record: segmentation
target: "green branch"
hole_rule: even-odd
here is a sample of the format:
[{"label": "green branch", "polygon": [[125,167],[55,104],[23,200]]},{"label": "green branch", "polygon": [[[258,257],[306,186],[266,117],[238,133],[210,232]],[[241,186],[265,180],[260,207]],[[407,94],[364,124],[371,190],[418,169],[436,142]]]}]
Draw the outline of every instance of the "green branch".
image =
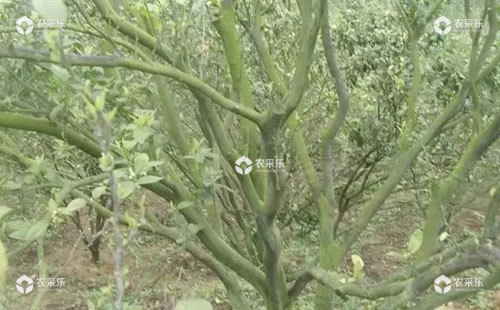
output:
[{"label": "green branch", "polygon": [[234,113],[244,117],[258,124],[262,124],[263,116],[253,109],[243,106],[227,98],[199,79],[170,66],[157,63],[152,63],[136,60],[111,56],[92,56],[70,55],[64,55],[62,60],[51,57],[50,53],[26,48],[10,48],[0,47],[0,58],[13,58],[30,60],[38,62],[45,62],[66,65],[100,67],[108,68],[121,67],[148,73],[161,75],[172,78],[199,91],[221,107]]},{"label": "green branch", "polygon": [[[236,17],[233,7],[234,3],[231,1],[222,1],[218,18],[214,23],[216,29],[221,39],[229,69],[233,88],[237,94],[239,102],[251,109],[255,109],[256,105],[255,101],[253,97],[253,92],[243,59],[243,50],[241,45],[240,36],[236,28]],[[259,133],[258,128],[244,119],[241,123],[240,131],[248,150],[248,157],[252,160],[257,160],[260,148]],[[253,174],[252,179],[258,192],[260,197],[264,200],[266,189],[265,174]]]},{"label": "green branch", "polygon": [[[206,216],[197,208],[190,207],[180,210],[183,215],[189,222],[197,224],[201,229],[198,233],[198,237],[203,243],[214,255],[219,261],[231,269],[251,283],[260,292],[265,295],[266,284],[264,275],[261,271],[224,242],[206,223]],[[59,126],[52,122],[40,119],[17,115],[13,116],[18,121],[13,124],[10,118],[6,117],[12,115],[9,113],[4,113],[0,112],[0,127],[5,127],[23,129],[51,135],[57,137],[61,137],[61,132],[67,132],[67,130],[62,130]],[[178,192],[175,194],[161,182],[147,184],[142,186],[169,201],[177,201],[182,198]],[[70,144],[75,145],[75,138],[77,142],[80,137],[75,133],[72,138],[65,140]],[[92,144],[90,149],[97,149],[96,157],[100,156],[100,152],[99,148],[96,144]],[[111,215],[111,211],[103,207],[108,216]],[[23,128],[18,126],[19,120],[23,124]],[[24,163],[29,164],[29,160]],[[28,126],[31,122],[32,127]],[[65,138],[69,137],[66,133]]]},{"label": "green branch", "polygon": [[5,112],[0,112],[0,127],[4,127],[37,132],[56,137],[74,146],[88,154],[94,157],[100,157],[101,153],[98,145],[89,139],[72,130],[73,129],[66,128],[58,124],[45,119]]},{"label": "green branch", "polygon": [[438,191],[434,193],[428,209],[424,229],[422,245],[416,254],[417,260],[423,260],[430,256],[437,248],[439,234],[444,225],[448,212],[448,204],[453,195],[470,172],[476,163],[488,149],[500,136],[500,113],[494,119],[484,130],[476,135],[468,144],[459,161],[450,174],[446,179],[442,181]]},{"label": "green branch", "polygon": [[[295,298],[307,285],[310,281],[314,280],[336,291],[338,294],[358,297],[372,300],[402,294],[398,304],[394,309],[399,309],[403,305],[413,296],[421,295],[433,282],[436,277],[442,274],[450,276],[464,271],[476,268],[485,268],[492,267],[494,271],[500,258],[500,250],[497,248],[492,248],[488,246],[475,246],[468,249],[467,254],[459,257],[441,266],[437,260],[437,256],[427,262],[430,266],[409,278],[400,279],[396,281],[384,282],[370,286],[364,286],[354,283],[346,283],[338,273],[325,270],[318,267],[314,267],[304,272],[297,277],[293,285],[289,290],[289,295],[291,299]],[[491,281],[498,283],[500,280],[498,277]],[[495,275],[495,271],[489,275]],[[392,306],[392,301],[388,303]]]},{"label": "green branch", "polygon": [[[337,207],[337,203],[334,191],[334,178],[333,171],[334,161],[332,150],[335,139],[345,120],[350,104],[350,100],[348,91],[343,74],[339,67],[335,47],[331,35],[328,10],[327,4],[321,30],[321,37],[325,56],[329,72],[332,79],[339,99],[339,105],[336,114],[322,135],[321,154],[321,162],[323,177],[323,184],[322,195],[317,204],[318,208],[320,251],[320,267],[326,270],[331,271],[336,270],[338,263],[338,257],[335,252],[334,233],[334,212]],[[321,285],[317,287],[316,298],[316,309],[331,309],[334,292],[330,287]]]},{"label": "green branch", "polygon": [[[326,12],[327,0],[320,0],[315,11],[315,16],[311,22],[304,21],[301,37],[301,43],[299,51],[295,61],[295,71],[287,95],[284,99],[284,119],[286,120],[297,107],[301,101],[307,85],[309,71],[313,58],[313,54],[319,31],[323,21],[324,13]],[[309,4],[311,7],[314,1],[306,1],[305,3],[311,2]],[[306,16],[310,14],[305,13],[302,15]]]},{"label": "green branch", "polygon": [[406,172],[411,163],[415,159],[425,146],[441,133],[444,125],[448,123],[451,118],[457,114],[460,108],[464,105],[466,96],[468,92],[468,88],[465,82],[460,89],[453,102],[447,106],[445,110],[434,121],[428,128],[421,138],[416,141],[410,148],[397,156],[392,170],[389,176],[381,188],[375,193],[373,197],[362,210],[360,214],[344,239],[342,252],[346,253],[358,237],[364,230],[372,218],[392,192]]},{"label": "green branch", "polygon": [[343,295],[355,296],[358,297],[372,300],[384,297],[397,295],[405,289],[407,285],[411,283],[411,280],[406,280],[378,286],[366,287],[351,283],[345,283],[337,273],[325,270],[321,268],[316,267],[308,270],[298,277],[294,284],[289,291],[289,295],[291,299],[296,298],[307,285],[310,281],[315,280],[323,285],[335,290],[338,294]]},{"label": "green branch", "polygon": [[[476,294],[477,292],[473,290],[459,291],[454,290],[442,295],[436,295],[427,297],[418,304],[415,309],[420,310],[434,309],[440,305],[442,305],[454,300],[462,299],[468,296]],[[483,285],[482,289],[486,290],[494,288],[495,285],[499,283],[500,275],[500,266],[498,266],[496,270],[489,274],[483,281]]]},{"label": "green branch", "polygon": [[131,39],[138,42],[146,47],[151,51],[155,53],[171,64],[174,62],[163,48],[156,38],[146,32],[135,25],[127,21],[123,18],[115,11],[110,3],[106,0],[93,0],[94,3],[99,11],[106,21],[110,22],[117,30],[126,35]]},{"label": "green branch", "polygon": [[497,183],[491,190],[492,195],[489,204],[488,209],[485,216],[484,227],[486,237],[492,239],[496,238],[495,231],[499,225],[499,222],[495,219],[500,213],[500,183]]},{"label": "green branch", "polygon": [[[5,112],[0,112],[0,127],[18,129],[36,132],[52,136],[60,139],[74,146],[93,157],[98,158],[102,155],[99,146],[94,142],[82,135],[57,123],[45,119]],[[178,191],[175,185],[168,181],[162,180],[160,182],[144,185],[145,188],[149,189],[169,201],[175,200],[178,195]]]}]

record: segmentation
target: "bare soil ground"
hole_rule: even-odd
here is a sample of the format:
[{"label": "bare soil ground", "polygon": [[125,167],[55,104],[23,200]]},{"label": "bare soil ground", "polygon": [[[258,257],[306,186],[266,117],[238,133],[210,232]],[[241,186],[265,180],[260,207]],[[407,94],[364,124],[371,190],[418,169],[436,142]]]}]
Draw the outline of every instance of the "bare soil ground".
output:
[{"label": "bare soil ground", "polygon": [[[128,302],[140,301],[143,309],[173,310],[177,299],[185,297],[199,297],[208,299],[217,310],[231,309],[225,300],[225,291],[212,272],[181,249],[175,247],[172,243],[154,236],[141,237],[134,240],[126,252],[125,271],[127,275],[126,292]],[[104,241],[101,247],[101,262],[98,266],[91,262],[91,255],[81,240],[80,234],[72,223],[67,223],[57,229],[58,235],[49,238],[45,246],[45,254],[49,277],[65,278],[66,285],[63,289],[46,291],[42,304],[44,309],[89,309],[89,300],[94,304],[110,295],[109,284],[114,282],[114,261],[111,248]],[[390,225],[382,223],[371,228],[378,239],[363,238],[361,244],[354,249],[365,261],[365,272],[369,283],[380,281],[399,268],[400,263],[385,255],[388,251],[396,249],[402,251],[407,241],[408,231],[412,231],[419,225],[414,221],[415,215],[401,211],[394,222]],[[15,289],[15,280],[23,274],[36,278],[38,274],[36,252],[32,250],[28,250],[9,262],[7,298],[9,302],[6,309],[19,310],[28,309],[36,297],[36,290],[27,295],[21,295]],[[451,227],[458,232],[466,229],[470,231],[479,231],[484,220],[477,211],[465,210],[451,220]],[[459,301],[443,306],[439,310],[481,309],[468,302]],[[500,310],[500,292],[491,292],[485,296],[490,301],[491,309]],[[297,266],[305,263],[305,258],[292,253],[293,249],[288,247],[283,255],[296,258],[292,265]],[[156,201],[149,201],[149,205],[159,213],[165,210],[164,205]],[[351,262],[347,258],[341,270],[348,272],[351,268]]]}]

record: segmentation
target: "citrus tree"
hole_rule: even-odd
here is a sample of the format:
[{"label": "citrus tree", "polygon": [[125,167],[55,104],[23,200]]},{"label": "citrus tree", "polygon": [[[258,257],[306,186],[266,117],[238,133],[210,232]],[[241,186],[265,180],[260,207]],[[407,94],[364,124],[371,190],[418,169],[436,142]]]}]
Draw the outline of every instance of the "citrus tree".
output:
[{"label": "citrus tree", "polygon": [[[5,255],[10,258],[35,243],[42,245],[49,229],[71,219],[78,225],[79,214],[87,208],[95,227],[85,242],[91,247],[109,222],[114,230],[116,277],[116,308],[121,309],[124,294],[123,253],[126,233],[140,231],[162,236],[179,245],[212,270],[225,286],[232,309],[251,309],[241,284],[250,283],[268,310],[290,309],[311,282],[316,282],[315,309],[332,309],[334,296],[373,300],[384,309],[429,308],[476,293],[458,290],[441,295],[428,292],[438,276],[459,274],[472,269],[484,269],[483,289],[493,289],[500,279],[497,213],[500,205],[499,182],[493,182],[481,232],[464,237],[449,227],[465,184],[475,184],[470,175],[498,179],[500,122],[498,17],[499,3],[493,0],[478,4],[464,1],[463,8],[443,1],[353,1],[244,1],[222,0],[198,1],[158,1],[74,0],[65,2],[1,3],[2,36],[0,48],[2,83],[0,119],[0,154],[10,162],[1,182],[5,193],[21,199],[25,191],[35,191],[36,217],[25,223],[14,217],[24,211],[12,205],[0,208],[0,218],[17,241],[9,240]],[[408,233],[405,253],[393,251],[404,267],[379,283],[363,282],[364,260],[352,251],[377,216],[388,216],[384,208],[393,197],[416,189],[421,227]],[[301,211],[311,215],[317,243],[311,264],[297,268],[282,258],[283,234]],[[479,31],[440,35],[432,23],[446,9],[455,8],[458,16],[484,20]],[[147,192],[167,202],[168,208],[182,215],[184,220],[166,224],[138,197]],[[347,281],[340,268],[348,255],[353,265],[354,281]],[[26,15],[29,21],[16,24],[17,16]],[[62,20],[61,24],[49,25],[43,20]],[[0,263],[0,286],[4,268]]]}]

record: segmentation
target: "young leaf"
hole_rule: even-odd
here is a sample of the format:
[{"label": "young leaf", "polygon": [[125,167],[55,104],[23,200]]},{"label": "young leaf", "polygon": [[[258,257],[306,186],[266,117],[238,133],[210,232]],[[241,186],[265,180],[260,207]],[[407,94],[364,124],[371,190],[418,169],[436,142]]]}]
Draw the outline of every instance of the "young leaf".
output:
[{"label": "young leaf", "polygon": [[413,254],[417,252],[421,245],[423,237],[422,230],[420,229],[418,229],[414,232],[413,232],[407,244],[407,248],[410,254]]},{"label": "young leaf", "polygon": [[351,257],[353,264],[353,272],[354,278],[358,278],[362,276],[363,274],[364,263],[361,257],[355,254],[351,255]]},{"label": "young leaf", "polygon": [[1,221],[3,217],[7,215],[8,213],[12,211],[12,209],[4,206],[0,206],[0,221]]},{"label": "young leaf", "polygon": [[32,3],[36,11],[45,19],[52,19],[56,20],[65,19],[67,14],[67,10],[62,0],[33,0]]},{"label": "young leaf", "polygon": [[106,93],[107,92],[103,91],[99,93],[99,94],[96,98],[95,102],[95,106],[97,110],[98,111],[102,111],[104,108],[106,100]]},{"label": "young leaf", "polygon": [[137,143],[137,140],[128,140],[122,139],[122,143],[123,147],[127,149],[127,150],[131,150]]},{"label": "young leaf", "polygon": [[133,136],[135,140],[139,143],[144,143],[146,140],[151,134],[149,128],[145,127],[137,127],[133,132]]},{"label": "young leaf", "polygon": [[445,240],[446,240],[449,235],[448,232],[444,231],[446,232],[441,233],[439,237],[439,239],[441,242]]},{"label": "young leaf", "polygon": [[406,262],[407,258],[404,254],[399,253],[395,251],[390,251],[386,253],[386,256],[398,262]]},{"label": "young leaf", "polygon": [[13,231],[13,232],[9,234],[9,237],[14,239],[21,240],[26,240],[26,236],[31,227],[32,226],[28,223],[29,222],[16,220],[17,221],[14,221],[6,222],[6,227],[7,231]]},{"label": "young leaf", "polygon": [[135,185],[133,182],[127,181],[126,182],[122,182],[118,184],[118,194],[121,199],[124,199],[128,197],[135,189]]},{"label": "young leaf", "polygon": [[29,230],[26,235],[25,240],[29,241],[38,239],[39,238],[45,233],[50,224],[51,220],[51,216],[49,216],[45,215],[42,219],[38,220]]},{"label": "young leaf", "polygon": [[201,229],[198,225],[190,223],[188,225],[188,230],[191,235],[194,235],[198,233]]},{"label": "young leaf", "polygon": [[134,172],[137,174],[146,173],[148,169],[149,157],[147,154],[143,153],[141,153],[134,158]]},{"label": "young leaf", "polygon": [[179,210],[192,206],[194,203],[191,201],[183,201],[177,205],[176,208]]},{"label": "young leaf", "polygon": [[81,198],[77,198],[70,202],[67,207],[59,210],[60,213],[64,215],[69,215],[73,213],[75,211],[85,206],[86,205],[86,201],[85,200]]},{"label": "young leaf", "polygon": [[210,303],[204,299],[192,298],[193,299],[189,299],[181,300],[181,301],[177,303],[175,310],[213,310],[213,309]]},{"label": "young leaf", "polygon": [[105,154],[103,153],[100,159],[100,167],[102,171],[110,171],[113,169],[114,165],[114,156],[113,158],[112,154]]},{"label": "young leaf", "polygon": [[162,178],[157,176],[144,176],[146,177],[141,177],[137,182],[137,184],[142,185],[146,184],[155,183],[159,181],[164,178]]},{"label": "young leaf", "polygon": [[92,197],[94,200],[98,200],[101,196],[106,190],[106,187],[104,186],[100,186],[92,190]]},{"label": "young leaf", "polygon": [[3,187],[6,189],[13,190],[20,189],[22,187],[22,183],[20,182],[7,181]]}]

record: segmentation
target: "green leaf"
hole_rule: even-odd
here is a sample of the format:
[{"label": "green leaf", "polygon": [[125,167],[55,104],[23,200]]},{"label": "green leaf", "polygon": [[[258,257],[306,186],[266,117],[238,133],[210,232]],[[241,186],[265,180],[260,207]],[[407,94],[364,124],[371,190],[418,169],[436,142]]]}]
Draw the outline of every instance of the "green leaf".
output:
[{"label": "green leaf", "polygon": [[161,161],[151,161],[148,163],[148,167],[149,169],[155,167],[162,165],[165,162]]},{"label": "green leaf", "polygon": [[188,4],[188,0],[176,0],[177,3],[181,5],[187,5]]},{"label": "green leaf", "polygon": [[439,239],[441,242],[445,240],[446,240],[449,235],[448,232],[444,231],[446,232],[441,233],[439,237]]},{"label": "green leaf", "polygon": [[190,223],[188,225],[188,233],[189,231],[190,235],[194,235],[198,233],[201,229],[198,225]]},{"label": "green leaf", "polygon": [[101,91],[97,97],[96,96],[95,102],[95,106],[97,111],[103,111],[105,105],[106,97],[106,93],[105,91]]},{"label": "green leaf", "polygon": [[8,213],[12,211],[12,209],[7,207],[3,206],[0,205],[0,221],[1,221],[3,217],[7,215]]},{"label": "green leaf", "polygon": [[0,292],[3,292],[5,288],[5,284],[7,268],[8,267],[7,262],[7,257],[5,249],[0,239]]},{"label": "green leaf", "polygon": [[191,201],[183,201],[177,205],[176,208],[179,210],[189,207],[193,206],[195,204]]},{"label": "green leaf", "polygon": [[48,203],[48,208],[49,212],[54,212],[58,207],[55,201],[51,198]]},{"label": "green leaf", "polygon": [[26,235],[25,240],[30,241],[35,240],[41,237],[46,231],[49,226],[51,221],[51,215],[47,216],[47,215],[41,219],[36,222],[29,230]]},{"label": "green leaf", "polygon": [[351,257],[353,265],[353,272],[354,278],[358,278],[362,276],[363,274],[364,263],[361,257],[355,254],[351,255]]},{"label": "green leaf", "polygon": [[147,154],[143,153],[141,153],[134,158],[134,171],[136,174],[140,174],[144,173],[145,174],[148,170],[149,166],[148,165],[149,161],[149,157]]},{"label": "green leaf", "polygon": [[421,229],[418,229],[414,232],[413,232],[407,244],[407,248],[410,254],[413,254],[417,252],[421,245],[423,238],[423,234]]},{"label": "green leaf", "polygon": [[490,189],[489,193],[490,197],[493,197],[495,194],[497,190],[497,187],[494,187]]},{"label": "green leaf", "polygon": [[149,128],[145,127],[136,127],[138,128],[134,129],[133,134],[134,139],[139,143],[144,143],[149,136],[151,135]]},{"label": "green leaf", "polygon": [[64,4],[62,0],[33,0],[32,2],[35,9],[44,19],[65,19],[67,14],[66,6]]},{"label": "green leaf", "polygon": [[65,82],[69,81],[71,77],[71,75],[68,71],[68,70],[57,65],[53,64],[49,67],[52,72],[60,81]]},{"label": "green leaf", "polygon": [[124,199],[128,197],[135,189],[135,183],[130,181],[125,181],[127,182],[122,182],[118,184],[118,194],[121,199]]},{"label": "green leaf", "polygon": [[130,214],[127,212],[125,212],[124,218],[127,223],[129,227],[134,228],[138,227],[138,223],[136,219]]},{"label": "green leaf", "polygon": [[213,310],[211,304],[207,301],[203,299],[195,298],[190,298],[192,299],[187,299],[179,301],[176,306],[175,310]]},{"label": "green leaf", "polygon": [[86,205],[86,201],[85,200],[81,198],[78,198],[71,201],[66,208],[60,209],[59,212],[64,215],[69,215],[73,213],[75,211],[85,206]]},{"label": "green leaf", "polygon": [[92,190],[92,196],[94,200],[98,200],[106,190],[106,186],[99,186]]},{"label": "green leaf", "polygon": [[9,231],[13,231],[13,232],[9,234],[9,237],[14,239],[21,240],[26,240],[26,236],[31,227],[31,226],[28,222],[24,221],[16,221],[18,220],[14,221],[6,222],[6,229]]},{"label": "green leaf", "polygon": [[115,107],[110,111],[105,114],[106,121],[107,120],[110,124],[113,121],[116,115],[117,111],[117,107]]},{"label": "green leaf", "polygon": [[137,143],[137,140],[126,140],[122,139],[122,143],[123,147],[127,149],[128,150],[132,149]]},{"label": "green leaf", "polygon": [[141,185],[155,183],[163,179],[162,177],[154,176],[144,176],[146,177],[141,177],[137,182],[137,184]]},{"label": "green leaf", "polygon": [[22,186],[21,182],[19,182],[7,181],[3,187],[6,189],[11,190],[13,190],[20,189]]},{"label": "green leaf", "polygon": [[398,262],[406,262],[407,260],[406,256],[403,254],[399,253],[395,251],[390,251],[386,253],[386,256]]},{"label": "green leaf", "polygon": [[112,154],[105,154],[103,153],[100,159],[100,167],[102,171],[110,171],[113,169],[114,165],[114,158]]}]

